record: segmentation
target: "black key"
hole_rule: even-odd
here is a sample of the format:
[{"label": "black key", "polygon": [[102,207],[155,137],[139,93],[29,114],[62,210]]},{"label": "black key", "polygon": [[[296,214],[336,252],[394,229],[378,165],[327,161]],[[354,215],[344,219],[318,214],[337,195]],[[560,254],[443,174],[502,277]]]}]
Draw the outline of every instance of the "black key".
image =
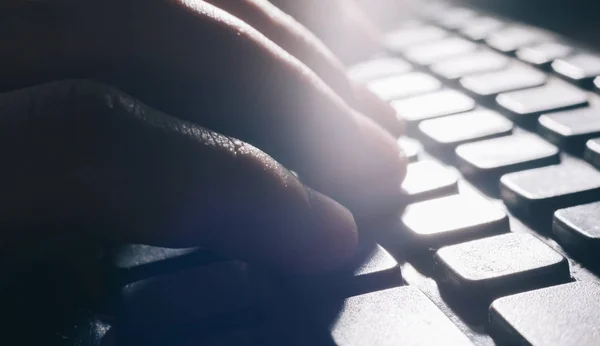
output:
[{"label": "black key", "polygon": [[442,12],[437,16],[436,21],[439,25],[445,28],[452,30],[457,29],[463,27],[467,23],[474,19],[478,16],[478,13],[470,9],[465,8],[455,7]]},{"label": "black key", "polygon": [[423,142],[427,145],[434,148],[440,148],[446,151],[452,150],[458,145],[479,140],[499,137],[510,134],[514,127],[512,123],[504,117],[494,111],[482,109],[476,111],[423,121],[419,126],[419,130],[424,136]]},{"label": "black key", "polygon": [[600,136],[600,108],[594,108],[593,107],[576,109],[557,113],[546,114],[539,117],[539,132],[546,138],[562,148],[578,155],[583,155],[588,140]]},{"label": "black key", "polygon": [[400,53],[404,51],[409,47],[418,44],[439,40],[444,38],[448,35],[447,31],[431,25],[419,26],[399,29],[386,34],[384,39],[384,43],[387,49],[393,52]]},{"label": "black key", "polygon": [[596,167],[600,169],[600,138],[596,139],[590,140],[586,143],[585,155],[585,159]]},{"label": "black key", "polygon": [[420,153],[422,152],[422,148],[421,144],[417,141],[413,139],[406,137],[400,137],[397,142],[400,147],[403,151],[409,163],[410,162],[414,162],[418,161]]},{"label": "black key", "polygon": [[460,33],[465,36],[472,40],[478,41],[483,40],[493,33],[499,30],[504,26],[504,22],[498,19],[490,17],[477,17],[464,24],[459,30]]},{"label": "black key", "polygon": [[423,120],[469,111],[475,107],[475,101],[469,97],[457,91],[451,90],[444,90],[429,94],[392,102],[391,104],[396,110],[398,114],[406,123],[408,132],[415,132],[419,123]]},{"label": "black key", "polygon": [[553,225],[553,233],[557,240],[566,248],[579,256],[591,259],[597,264],[597,260],[600,253],[600,223],[600,202],[596,202],[559,210],[554,214]]},{"label": "black key", "polygon": [[557,60],[552,63],[553,70],[560,75],[572,81],[585,85],[592,81],[595,77],[600,76],[600,56],[589,54],[580,54]]},{"label": "black key", "polygon": [[588,104],[588,97],[587,93],[575,87],[562,82],[554,81],[540,87],[524,90],[505,93],[498,95],[496,99],[498,105],[508,112],[508,114],[516,118],[516,120],[525,121],[529,118],[548,112],[564,110],[583,106]]},{"label": "black key", "polygon": [[523,293],[498,299],[490,306],[490,328],[494,336],[504,345],[566,346],[589,346],[598,345],[598,336],[600,332],[600,286],[592,282],[576,282]]},{"label": "black key", "polygon": [[412,204],[407,207],[401,217],[401,223],[405,233],[417,247],[417,249],[428,248],[436,249],[442,246],[475,239],[506,232],[509,228],[507,214],[478,195],[457,194],[452,196]]},{"label": "black key", "polygon": [[311,318],[321,331],[316,335],[327,335],[326,339],[318,345],[352,346],[375,345],[380,346],[415,345],[474,345],[443,312],[418,289],[411,287],[401,287],[349,298],[342,301],[333,301],[315,307]]},{"label": "black key", "polygon": [[439,90],[442,86],[441,82],[429,75],[419,72],[414,72],[401,75],[384,78],[373,81],[367,84],[368,89],[383,100],[390,101],[405,98]]},{"label": "black key", "polygon": [[540,42],[550,41],[551,39],[550,35],[538,29],[524,26],[509,26],[493,33],[489,35],[485,41],[489,46],[502,52],[509,53],[513,52],[522,47]]},{"label": "black key", "polygon": [[484,50],[465,55],[463,55],[436,63],[430,66],[430,70],[437,75],[448,80],[455,80],[473,74],[500,70],[508,65],[509,59],[501,54],[492,51]]},{"label": "black key", "polygon": [[349,76],[352,80],[360,82],[367,82],[383,78],[406,73],[412,71],[412,66],[407,62],[403,60],[395,58],[381,58],[357,64],[348,70]]},{"label": "black key", "polygon": [[573,52],[573,48],[564,44],[556,42],[547,42],[543,43],[521,48],[516,52],[516,56],[521,60],[535,66],[544,66],[551,63],[557,59],[566,57]]},{"label": "black key", "polygon": [[176,249],[164,248],[142,245],[133,244],[122,246],[112,254],[112,265],[117,269],[120,281],[123,284],[148,278],[155,276],[196,266],[210,264],[224,260],[213,253],[198,248]]},{"label": "black key", "polygon": [[434,258],[434,267],[435,273],[442,287],[452,293],[469,299],[485,301],[488,305],[494,298],[506,295],[556,284],[567,282],[570,278],[569,265],[567,259],[537,238],[529,234],[508,233],[506,234],[445,247],[437,251]]},{"label": "black key", "polygon": [[465,144],[456,147],[457,165],[464,175],[471,177],[485,178],[487,180],[494,180],[507,173],[539,167],[560,163],[559,149],[536,135],[532,134],[515,134],[515,135],[486,140],[478,142]]},{"label": "black key", "polygon": [[363,241],[356,255],[345,265],[333,271],[323,274],[297,276],[284,278],[285,292],[293,292],[299,300],[301,298],[311,300],[325,298],[343,298],[398,286],[403,284],[399,263],[384,249],[380,245],[369,242]]},{"label": "black key", "polygon": [[437,41],[416,45],[411,47],[405,51],[404,56],[406,59],[415,64],[425,66],[453,57],[463,55],[475,51],[477,47],[474,43],[458,37],[453,37]]},{"label": "black key", "polygon": [[430,161],[422,161],[424,162],[413,163],[408,165],[406,177],[402,184],[403,201],[407,203],[412,203],[429,199],[458,193],[457,177],[455,173],[437,163]]},{"label": "black key", "polygon": [[534,87],[542,85],[546,82],[547,78],[546,74],[526,65],[514,65],[506,69],[498,71],[473,75],[462,78],[460,81],[461,86],[471,93],[478,96],[485,97],[494,96],[500,93],[516,90]]},{"label": "black key", "polygon": [[575,160],[564,160],[560,165],[538,168],[506,175],[501,178],[500,189],[501,195],[505,204],[516,212],[530,218],[545,221],[544,218],[550,218],[553,212],[559,209],[596,201],[600,199],[600,172],[583,161]]}]

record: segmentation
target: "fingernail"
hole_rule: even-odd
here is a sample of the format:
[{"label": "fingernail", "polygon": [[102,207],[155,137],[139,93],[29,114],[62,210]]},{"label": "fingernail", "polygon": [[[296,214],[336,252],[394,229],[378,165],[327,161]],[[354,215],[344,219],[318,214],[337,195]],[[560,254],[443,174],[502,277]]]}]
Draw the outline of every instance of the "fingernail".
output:
[{"label": "fingernail", "polygon": [[370,119],[360,114],[355,114],[366,143],[366,155],[371,158],[370,162],[374,166],[370,168],[373,174],[389,177],[395,176],[399,179],[402,179],[404,173],[403,156],[401,151],[397,144],[397,140],[390,134]]},{"label": "fingernail", "polygon": [[387,130],[393,135],[397,137],[403,134],[404,128],[404,124],[397,116],[396,110],[387,102],[381,99],[370,91],[366,86],[358,83],[354,83],[355,94],[359,104],[361,111]]},{"label": "fingernail", "polygon": [[307,262],[318,271],[332,269],[342,264],[353,256],[356,250],[358,243],[358,230],[353,216],[351,212],[340,204],[332,199],[314,190],[307,188],[312,213],[319,232],[317,236],[318,248],[311,254],[306,254],[313,257]]}]

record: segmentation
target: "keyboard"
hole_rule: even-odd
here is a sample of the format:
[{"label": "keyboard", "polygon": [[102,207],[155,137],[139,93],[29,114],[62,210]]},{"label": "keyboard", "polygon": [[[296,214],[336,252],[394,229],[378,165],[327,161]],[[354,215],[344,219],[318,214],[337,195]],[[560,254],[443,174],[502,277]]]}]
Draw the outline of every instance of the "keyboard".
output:
[{"label": "keyboard", "polygon": [[[25,345],[107,345],[110,339],[117,345],[337,345],[341,346],[486,345],[584,346],[600,344],[600,96],[600,54],[553,33],[474,9],[443,3],[426,2],[414,9],[414,16],[398,22],[386,35],[386,51],[349,69],[351,78],[366,83],[375,94],[391,103],[406,124],[406,136],[397,139],[410,162],[402,190],[405,205],[400,213],[375,220],[363,236],[357,256],[337,272],[307,277],[276,276],[200,249],[169,249],[133,244],[98,252],[98,262],[81,264],[47,263],[41,268],[23,268],[2,283],[4,312],[14,321],[2,334]],[[109,287],[98,293],[88,287]]]}]

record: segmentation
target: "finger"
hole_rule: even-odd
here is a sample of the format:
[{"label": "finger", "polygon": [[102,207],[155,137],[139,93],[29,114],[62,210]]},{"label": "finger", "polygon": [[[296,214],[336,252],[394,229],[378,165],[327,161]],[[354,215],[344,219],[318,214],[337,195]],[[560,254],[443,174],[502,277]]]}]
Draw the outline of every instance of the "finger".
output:
[{"label": "finger", "polygon": [[339,95],[349,104],[370,117],[382,126],[397,135],[402,126],[393,108],[383,101],[373,95],[361,85],[351,86],[343,65],[325,45],[305,27],[266,0],[206,0],[209,2],[245,21],[309,67]]},{"label": "finger", "polygon": [[23,248],[33,239],[52,239],[82,232],[97,239],[172,247],[203,246],[224,255],[282,270],[302,272],[332,268],[352,255],[357,241],[356,227],[352,215],[338,203],[300,183],[296,177],[264,153],[247,144],[160,113],[113,89],[94,83],[70,81],[31,88],[0,95],[0,145],[5,169],[0,175],[3,192],[0,201],[2,211],[0,241],[1,250]]},{"label": "finger", "polygon": [[14,31],[0,32],[0,42],[11,42],[0,46],[0,70],[4,82],[14,85],[44,81],[64,77],[82,77],[94,79],[113,85],[160,110],[255,145],[298,173],[308,185],[344,204],[358,215],[395,207],[389,200],[397,199],[405,169],[405,162],[393,138],[370,120],[350,108],[308,68],[246,24],[206,3],[189,1],[165,4],[161,1],[147,1],[131,0],[99,2],[80,7],[78,2],[67,10],[56,7],[54,16],[42,15],[38,18],[28,11],[9,17]]},{"label": "finger", "polygon": [[272,2],[313,31],[334,53],[348,63],[364,59],[381,50],[382,34],[377,26],[371,22],[353,0],[328,0],[324,1],[318,0],[299,1],[291,0],[274,0]]}]

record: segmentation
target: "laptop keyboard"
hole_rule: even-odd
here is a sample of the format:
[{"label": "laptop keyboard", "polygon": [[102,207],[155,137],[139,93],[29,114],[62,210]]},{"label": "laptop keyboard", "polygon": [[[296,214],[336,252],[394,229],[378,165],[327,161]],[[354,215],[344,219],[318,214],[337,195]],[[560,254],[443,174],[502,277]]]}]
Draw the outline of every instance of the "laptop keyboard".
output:
[{"label": "laptop keyboard", "polygon": [[100,339],[117,324],[116,345],[337,345],[341,346],[436,345],[493,345],[580,346],[600,344],[600,114],[598,89],[600,85],[600,56],[551,33],[474,10],[440,4],[419,7],[413,19],[400,24],[386,36],[387,51],[350,69],[351,78],[365,82],[374,93],[390,102],[407,124],[406,136],[397,140],[411,162],[402,189],[406,203],[403,213],[379,222],[372,232],[376,239],[363,239],[356,259],[334,274],[310,277],[273,277],[199,249],[174,250],[137,245],[124,246],[105,256],[114,289],[115,308],[109,313],[89,313],[56,337],[58,345],[100,345]]}]

